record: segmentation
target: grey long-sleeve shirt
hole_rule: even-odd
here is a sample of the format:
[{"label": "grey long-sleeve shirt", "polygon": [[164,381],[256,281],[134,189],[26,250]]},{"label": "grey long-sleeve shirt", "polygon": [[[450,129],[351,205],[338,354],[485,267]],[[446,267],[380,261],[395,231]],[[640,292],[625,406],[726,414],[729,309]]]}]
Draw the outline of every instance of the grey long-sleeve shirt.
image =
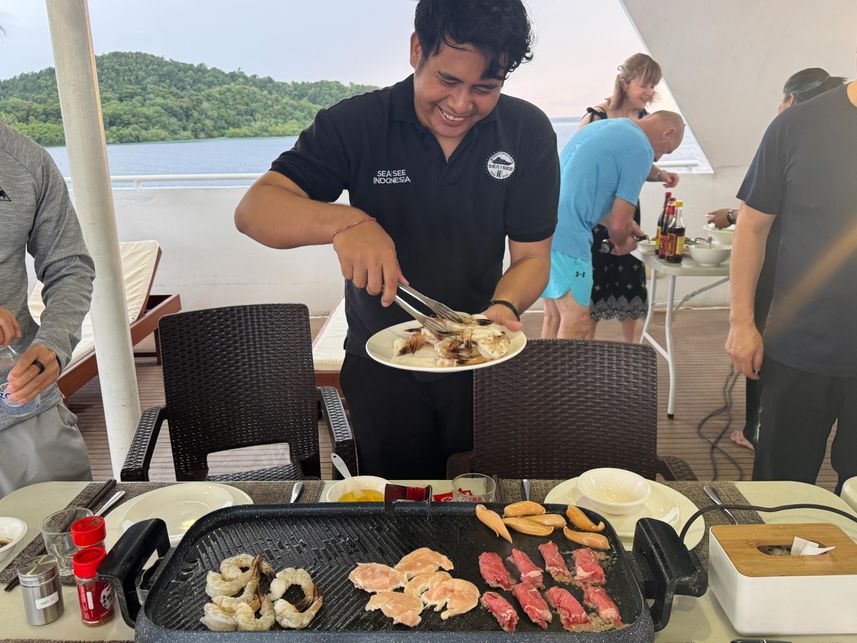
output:
[{"label": "grey long-sleeve shirt", "polygon": [[[82,321],[90,306],[94,266],[85,246],[77,217],[70,200],[63,177],[48,153],[34,142],[0,122],[0,306],[14,314],[24,336],[12,346],[21,353],[33,342],[40,342],[55,352],[63,369],[68,362],[73,349],[79,341]],[[42,295],[45,305],[40,327],[32,318],[27,305],[28,283],[25,259],[27,252],[33,256],[36,275],[44,285]],[[52,407],[61,401],[61,395],[55,384],[42,394],[40,412]],[[29,417],[0,414],[0,430]]]}]

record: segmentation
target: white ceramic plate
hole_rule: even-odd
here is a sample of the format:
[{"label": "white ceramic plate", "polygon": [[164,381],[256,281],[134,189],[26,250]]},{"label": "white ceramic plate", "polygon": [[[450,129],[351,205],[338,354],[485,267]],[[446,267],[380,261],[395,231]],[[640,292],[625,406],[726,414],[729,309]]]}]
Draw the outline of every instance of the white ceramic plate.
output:
[{"label": "white ceramic plate", "polygon": [[514,333],[509,331],[511,343],[508,352],[501,358],[474,365],[447,367],[438,367],[435,363],[434,347],[429,344],[422,346],[416,353],[402,356],[394,356],[393,351],[393,344],[396,339],[408,336],[407,329],[413,329],[422,326],[416,321],[408,321],[393,326],[378,332],[368,339],[366,346],[366,350],[370,357],[380,363],[399,369],[424,372],[454,372],[472,370],[488,367],[504,362],[512,358],[522,351],[526,344],[526,336],[521,332]]},{"label": "white ceramic plate", "polygon": [[108,532],[108,544],[112,546],[111,536],[116,539],[134,523],[151,518],[162,518],[166,523],[171,545],[175,546],[194,523],[205,514],[218,509],[235,505],[254,504],[249,495],[238,489],[224,484],[205,482],[184,482],[150,491],[134,498],[116,508],[105,519]]},{"label": "white ceramic plate", "polygon": [[[660,483],[649,481],[652,486],[652,494],[639,511],[625,515],[613,515],[600,512],[611,524],[628,550],[632,546],[636,521],[643,517],[652,517],[668,523],[679,533],[687,520],[698,508],[692,501],[682,494]],[[588,505],[577,486],[577,477],[561,483],[549,491],[545,499],[545,503],[562,504],[571,504],[594,509]],[[700,519],[694,522],[687,535],[685,543],[688,549],[695,547],[702,539],[705,533],[704,520]]]}]

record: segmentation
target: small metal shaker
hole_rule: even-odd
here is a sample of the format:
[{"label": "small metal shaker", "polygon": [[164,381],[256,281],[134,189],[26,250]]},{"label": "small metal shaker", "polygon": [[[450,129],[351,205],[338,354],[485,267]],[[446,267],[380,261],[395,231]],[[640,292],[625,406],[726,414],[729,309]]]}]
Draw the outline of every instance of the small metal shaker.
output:
[{"label": "small metal shaker", "polygon": [[25,561],[18,569],[18,576],[22,592],[23,600],[27,621],[31,625],[44,625],[57,619],[63,614],[63,604],[62,589],[56,559],[48,555],[40,555]]}]

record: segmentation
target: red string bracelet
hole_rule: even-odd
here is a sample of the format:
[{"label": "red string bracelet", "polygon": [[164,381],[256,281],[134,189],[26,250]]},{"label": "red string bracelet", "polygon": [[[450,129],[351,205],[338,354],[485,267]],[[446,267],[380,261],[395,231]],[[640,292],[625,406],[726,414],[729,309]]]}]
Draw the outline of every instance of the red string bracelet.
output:
[{"label": "red string bracelet", "polygon": [[339,229],[333,234],[332,241],[339,234],[343,232],[353,228],[367,222],[374,222],[377,220],[371,216],[364,219],[354,222]]}]

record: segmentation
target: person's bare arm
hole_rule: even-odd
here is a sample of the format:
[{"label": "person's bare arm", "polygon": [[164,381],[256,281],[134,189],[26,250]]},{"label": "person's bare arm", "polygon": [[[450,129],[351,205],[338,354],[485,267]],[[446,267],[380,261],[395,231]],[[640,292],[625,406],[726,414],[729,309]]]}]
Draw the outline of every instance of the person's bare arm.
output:
[{"label": "person's bare arm", "polygon": [[639,228],[634,221],[634,214],[637,206],[619,197],[616,197],[609,215],[600,222],[607,228],[610,240],[614,246],[614,254],[621,255],[628,254],[636,248],[636,241],[632,236],[642,234]]},{"label": "person's bare arm", "polygon": [[661,169],[657,165],[653,165],[646,179],[647,182],[661,182],[665,188],[674,188],[678,183],[680,178],[678,174]]},{"label": "person's bare arm", "polygon": [[[536,301],[546,287],[550,272],[550,257],[551,237],[544,240],[530,243],[509,241],[510,265],[499,281],[491,300],[504,300],[512,303],[521,314]],[[514,316],[511,310],[502,305],[494,305],[485,310],[485,315],[497,323],[502,324],[512,330],[520,330],[523,326]]]},{"label": "person's bare arm", "polygon": [[266,246],[283,249],[312,245],[332,244],[338,256],[343,276],[372,295],[378,295],[383,290],[382,305],[389,306],[394,300],[398,280],[404,279],[399,266],[393,241],[380,225],[365,212],[349,206],[314,201],[292,180],[277,172],[270,171],[258,179],[241,200],[235,210],[235,223],[238,230]]},{"label": "person's bare arm", "polygon": [[289,178],[277,172],[269,171],[257,180],[248,190],[237,206],[235,212],[235,223],[238,230],[262,244],[274,248],[282,249],[331,243],[336,231],[368,217],[366,213],[349,206],[314,201],[296,184]]},{"label": "person's bare arm", "polygon": [[764,213],[742,204],[733,238],[730,271],[730,329],[726,344],[726,349],[736,369],[750,379],[758,379],[758,372],[761,368],[763,359],[763,341],[754,321],[754,304],[757,282],[764,261],[766,241],[774,219],[773,215]]}]

